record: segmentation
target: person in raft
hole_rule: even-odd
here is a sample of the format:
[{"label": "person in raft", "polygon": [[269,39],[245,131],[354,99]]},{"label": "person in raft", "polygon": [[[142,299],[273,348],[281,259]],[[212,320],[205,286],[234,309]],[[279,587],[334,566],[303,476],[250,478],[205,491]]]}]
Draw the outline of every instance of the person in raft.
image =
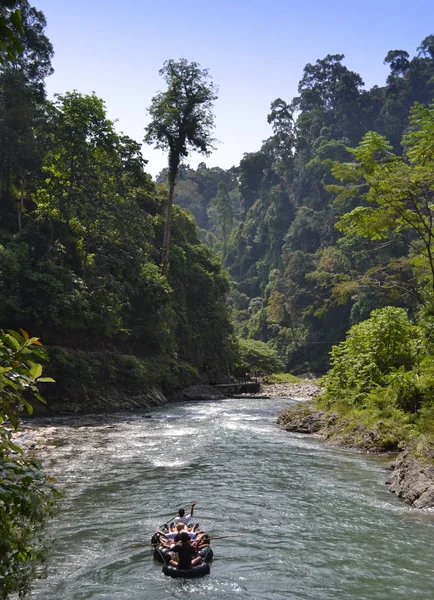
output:
[{"label": "person in raft", "polygon": [[185,524],[186,525],[191,521],[193,516],[194,508],[196,506],[196,502],[191,503],[190,513],[186,515],[185,516],[185,512],[184,508],[180,508],[177,516],[174,520],[175,524],[179,522],[181,522]]},{"label": "person in raft", "polygon": [[185,525],[181,522],[176,524],[175,531],[173,532],[165,533],[159,529],[156,533],[161,535],[160,541],[161,545],[169,547],[171,545],[175,542],[179,541],[179,537],[180,533],[184,530]]},{"label": "person in raft", "polygon": [[202,557],[197,555],[197,551],[190,545],[190,538],[187,532],[182,532],[180,535],[180,541],[170,548],[179,556],[177,560],[173,558],[169,561],[169,565],[174,566],[181,570],[188,570],[202,562]]}]

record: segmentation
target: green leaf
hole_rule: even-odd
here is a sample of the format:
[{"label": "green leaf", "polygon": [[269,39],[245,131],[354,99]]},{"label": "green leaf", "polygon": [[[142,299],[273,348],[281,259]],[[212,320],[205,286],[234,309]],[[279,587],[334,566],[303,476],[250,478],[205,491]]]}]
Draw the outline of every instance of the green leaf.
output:
[{"label": "green leaf", "polygon": [[10,21],[16,29],[21,35],[24,35],[24,31],[22,23],[21,12],[20,8],[15,10],[15,11],[11,13],[10,17]]},{"label": "green leaf", "polygon": [[29,415],[32,415],[34,411],[33,407],[28,401],[23,398],[21,398],[20,401],[21,402],[23,406],[25,406]]},{"label": "green leaf", "polygon": [[36,398],[41,402],[45,404],[47,404],[47,402],[44,397],[39,394],[40,393],[35,393],[34,396]]},{"label": "green leaf", "polygon": [[30,377],[34,380],[38,378],[39,378],[42,373],[43,368],[42,367],[40,364],[33,364],[30,369],[29,372]]},{"label": "green leaf", "polygon": [[21,345],[18,341],[14,336],[10,334],[6,334],[5,337],[16,350],[20,350],[21,346]]}]

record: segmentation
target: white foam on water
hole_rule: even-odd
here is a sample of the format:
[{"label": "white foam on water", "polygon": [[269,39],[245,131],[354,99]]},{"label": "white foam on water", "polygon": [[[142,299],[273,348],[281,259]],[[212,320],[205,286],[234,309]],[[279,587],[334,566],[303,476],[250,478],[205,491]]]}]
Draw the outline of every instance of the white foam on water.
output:
[{"label": "white foam on water", "polygon": [[257,427],[239,422],[235,422],[231,423],[226,423],[222,425],[223,429],[235,431],[246,431],[263,434],[269,431],[269,429],[265,427]]},{"label": "white foam on water", "polygon": [[176,467],[174,468],[185,466],[189,464],[188,461],[182,461],[178,459],[167,460],[155,459],[151,459],[151,464],[156,467],[168,467],[166,468]]},{"label": "white foam on water", "polygon": [[170,428],[169,430],[161,431],[159,434],[159,436],[175,438],[188,436],[193,435],[197,433],[195,429],[191,428],[179,427],[175,428]]}]

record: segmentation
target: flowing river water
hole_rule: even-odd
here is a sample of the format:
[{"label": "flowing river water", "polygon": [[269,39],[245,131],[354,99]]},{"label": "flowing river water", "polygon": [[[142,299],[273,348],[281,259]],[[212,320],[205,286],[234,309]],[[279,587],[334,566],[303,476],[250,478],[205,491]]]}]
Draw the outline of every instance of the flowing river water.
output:
[{"label": "flowing river water", "polygon": [[[60,511],[50,526],[51,546],[44,578],[35,582],[30,600],[142,600],[193,599],[330,600],[431,600],[434,595],[434,513],[410,511],[385,486],[387,459],[329,447],[315,438],[285,432],[276,426],[277,412],[297,400],[277,398],[269,400],[251,399],[172,404],[151,411],[152,419],[140,414],[96,419],[94,425],[78,427],[58,425],[65,442],[44,456],[45,466],[65,492]],[[244,535],[213,541],[215,558],[209,575],[195,581],[165,578],[159,563],[154,562],[148,543],[155,527],[175,516],[178,507],[197,500],[195,519],[214,536]]]}]

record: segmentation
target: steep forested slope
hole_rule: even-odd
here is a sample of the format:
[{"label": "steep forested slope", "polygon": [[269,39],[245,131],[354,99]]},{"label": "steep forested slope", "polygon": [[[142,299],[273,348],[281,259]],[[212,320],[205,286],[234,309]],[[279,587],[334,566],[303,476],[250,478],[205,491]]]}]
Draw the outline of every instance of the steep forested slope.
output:
[{"label": "steep forested slope", "polygon": [[[331,55],[306,66],[298,88],[299,95],[290,102],[279,99],[272,102],[268,119],[274,133],[257,152],[246,154],[237,167],[221,174],[202,165],[197,171],[190,170],[185,173],[180,201],[196,214],[201,227],[213,233],[203,235],[220,253],[233,282],[230,300],[236,326],[241,335],[267,341],[277,348],[288,369],[323,371],[327,366],[330,347],[341,340],[350,326],[368,317],[372,309],[391,304],[415,311],[418,300],[410,285],[414,275],[405,260],[411,240],[406,234],[396,234],[387,240],[368,240],[357,236],[345,237],[334,227],[337,219],[359,203],[360,199],[355,195],[344,202],[335,200],[336,194],[329,186],[337,183],[331,171],[331,161],[352,161],[346,148],[356,146],[367,131],[373,130],[385,136],[399,155],[402,151],[400,139],[408,124],[408,113],[414,102],[430,103],[434,95],[434,36],[428,36],[421,44],[413,58],[404,50],[391,50],[384,60],[391,67],[385,86],[365,90],[361,76],[343,65],[344,55]],[[194,182],[209,176],[211,172],[227,184],[228,175],[234,217],[230,222],[232,236],[225,244],[221,231],[206,220],[216,202],[217,192],[212,200]],[[194,186],[194,199],[189,193],[189,187]]]},{"label": "steep forested slope", "polygon": [[4,55],[0,70],[0,328],[21,328],[42,337],[52,357],[47,372],[57,377],[57,392],[67,395],[77,385],[81,389],[122,385],[128,389],[141,389],[146,382],[162,384],[168,389],[196,379],[199,371],[211,368],[216,372],[226,370],[231,358],[231,329],[225,304],[228,282],[211,250],[200,241],[194,221],[190,214],[178,208],[173,219],[170,271],[163,273],[160,268],[162,235],[167,189],[154,183],[148,174],[139,143],[116,131],[113,122],[107,118],[104,101],[96,96],[70,92],[57,97],[55,103],[47,101],[44,84],[51,71],[52,46],[44,33],[45,21],[43,14],[24,1],[21,5],[23,30],[20,49],[12,56]]}]

